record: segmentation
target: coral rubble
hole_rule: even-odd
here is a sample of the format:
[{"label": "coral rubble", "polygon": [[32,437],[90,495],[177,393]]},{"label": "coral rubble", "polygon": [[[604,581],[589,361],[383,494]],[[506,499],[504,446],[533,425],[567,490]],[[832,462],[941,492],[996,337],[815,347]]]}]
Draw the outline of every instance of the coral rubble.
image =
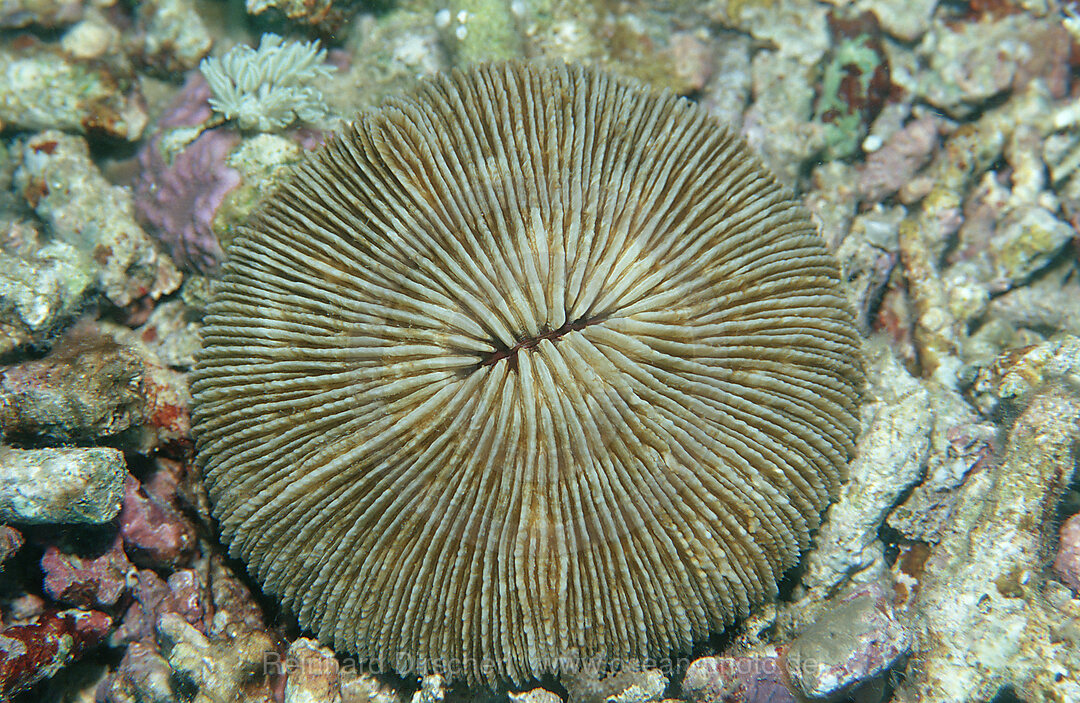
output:
[{"label": "coral rubble", "polygon": [[668,0],[248,0],[226,4],[189,0],[5,0],[0,8],[0,524],[0,579],[0,700],[117,703],[483,703],[494,694],[452,684],[437,671],[417,678],[389,675],[296,628],[296,615],[258,591],[222,547],[194,453],[188,384],[206,314],[228,250],[246,220],[325,136],[358,113],[413,90],[420,77],[507,57],[583,64],[689,98],[744,138],[810,213],[840,264],[868,362],[857,451],[823,524],[771,599],[724,632],[695,638],[694,655],[534,681],[507,692],[514,703],[779,703],[850,700],[867,703],[1080,701],[1080,510],[1076,473],[1080,418],[1080,22],[1074,3],[1055,0],[707,0],[693,4]]},{"label": "coral rubble", "polygon": [[120,510],[125,461],[121,451],[110,448],[57,448],[21,449],[0,446],[0,520],[23,523],[102,523],[111,520]]},{"label": "coral rubble", "polygon": [[130,191],[109,184],[90,158],[88,146],[84,139],[57,131],[46,131],[35,135],[26,141],[22,148],[21,164],[15,175],[16,185],[29,205],[46,224],[53,239],[67,243],[78,251],[87,265],[96,272],[97,283],[105,297],[117,305],[126,305],[142,297],[155,299],[176,289],[181,278],[169,258],[160,252],[135,219]]}]

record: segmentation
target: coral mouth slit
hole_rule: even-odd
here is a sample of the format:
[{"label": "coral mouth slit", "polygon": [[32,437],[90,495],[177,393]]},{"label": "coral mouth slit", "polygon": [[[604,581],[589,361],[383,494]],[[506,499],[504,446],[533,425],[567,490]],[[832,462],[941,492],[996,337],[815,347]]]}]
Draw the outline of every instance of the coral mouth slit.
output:
[{"label": "coral mouth slit", "polygon": [[499,349],[487,356],[484,360],[480,362],[479,367],[491,366],[505,358],[514,370],[517,366],[518,351],[532,349],[539,345],[541,341],[547,340],[554,341],[573,331],[580,331],[591,325],[601,322],[606,318],[602,316],[597,316],[568,322],[556,329],[544,332],[534,337],[525,338],[511,347]]}]

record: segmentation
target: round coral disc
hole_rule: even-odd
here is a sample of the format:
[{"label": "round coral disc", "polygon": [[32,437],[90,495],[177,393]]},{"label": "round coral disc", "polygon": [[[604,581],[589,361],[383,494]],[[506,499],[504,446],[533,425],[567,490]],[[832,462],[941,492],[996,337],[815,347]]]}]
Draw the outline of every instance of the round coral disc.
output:
[{"label": "round coral disc", "polygon": [[367,113],[309,158],[231,244],[221,284],[208,311],[194,388],[199,456],[223,536],[265,587],[298,613],[300,622],[338,649],[404,672],[439,670],[477,682],[518,681],[574,670],[586,661],[620,665],[671,654],[730,623],[772,592],[781,573],[795,562],[841,481],[857,425],[858,339],[835,263],[805,213],[732,133],[687,100],[583,68],[502,63],[436,77],[412,95]]}]

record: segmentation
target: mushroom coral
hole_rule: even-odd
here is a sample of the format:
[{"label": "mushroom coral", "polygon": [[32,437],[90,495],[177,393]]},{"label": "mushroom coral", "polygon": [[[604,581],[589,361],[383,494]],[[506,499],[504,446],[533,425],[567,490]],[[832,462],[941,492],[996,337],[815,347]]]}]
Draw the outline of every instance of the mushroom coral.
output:
[{"label": "mushroom coral", "polygon": [[223,536],[257,578],[325,642],[402,673],[436,671],[491,685],[574,671],[586,661],[618,666],[670,654],[729,624],[776,590],[776,581],[797,559],[841,482],[854,437],[861,370],[858,337],[835,263],[807,216],[735,135],[690,102],[591,69],[506,61],[423,81],[415,93],[368,112],[311,156],[234,239],[208,314],[193,386],[199,457]]}]

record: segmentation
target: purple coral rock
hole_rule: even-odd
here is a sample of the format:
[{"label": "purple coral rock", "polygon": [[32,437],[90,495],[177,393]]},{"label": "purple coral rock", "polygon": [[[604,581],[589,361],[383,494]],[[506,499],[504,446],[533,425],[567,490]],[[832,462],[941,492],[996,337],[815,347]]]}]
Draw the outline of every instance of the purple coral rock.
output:
[{"label": "purple coral rock", "polygon": [[174,507],[156,496],[147,494],[136,479],[129,475],[125,482],[123,503],[120,514],[121,532],[127,552],[138,565],[155,567],[164,566],[176,566],[188,558],[195,546],[195,531],[193,525]]},{"label": "purple coral rock", "polygon": [[134,703],[144,701],[165,701],[176,700],[171,681],[172,671],[153,643],[134,642],[128,646],[120,663],[98,690],[98,700],[103,700],[107,703]]},{"label": "purple coral rock", "polygon": [[939,119],[932,116],[925,116],[911,122],[892,136],[884,146],[868,155],[864,164],[857,168],[858,173],[857,190],[862,201],[872,203],[877,202],[897,191],[912,181],[916,173],[928,163],[938,145]]},{"label": "purple coral rock", "polygon": [[0,525],[0,565],[17,552],[24,545],[24,539],[21,533],[17,530],[7,525]]},{"label": "purple coral rock", "polygon": [[207,130],[168,161],[162,151],[163,136],[177,127],[192,127],[205,123],[212,115],[208,102],[210,91],[201,74],[195,73],[187,82],[158,124],[158,130],[141,149],[138,156],[140,171],[134,186],[136,211],[176,263],[205,273],[213,271],[221,262],[224,254],[211,226],[214,215],[228,193],[241,183],[240,175],[224,163],[228,154],[241,140],[233,130],[222,127]]},{"label": "purple coral rock", "polygon": [[190,569],[185,569],[174,573],[169,576],[166,583],[169,591],[167,598],[162,602],[164,611],[176,613],[181,616],[190,624],[194,625],[202,631],[206,630],[204,623],[206,616],[205,607],[202,597],[203,586],[199,581],[194,571]]},{"label": "purple coral rock", "polygon": [[168,595],[168,588],[164,580],[150,569],[138,570],[132,591],[133,599],[123,616],[120,625],[112,636],[111,645],[118,646],[129,642],[152,641],[154,634],[154,626],[162,604]]},{"label": "purple coral rock", "polygon": [[1053,566],[1056,573],[1062,582],[1069,586],[1075,592],[1080,594],[1080,512],[1069,518],[1061,527],[1059,547]]},{"label": "purple coral rock", "polygon": [[165,582],[151,569],[138,571],[137,582],[132,591],[133,599],[111,641],[114,646],[132,642],[153,642],[156,621],[164,613],[175,613],[202,632],[207,632],[209,617],[207,605],[203,597],[205,587],[192,569],[173,572]]},{"label": "purple coral rock", "polygon": [[98,554],[86,555],[65,553],[55,546],[48,546],[41,561],[41,567],[44,574],[44,590],[51,598],[64,603],[82,607],[105,608],[116,604],[135,575],[135,569],[123,551],[121,539],[118,535],[108,549]]},{"label": "purple coral rock", "polygon": [[683,690],[689,700],[695,703],[795,703],[796,699],[786,684],[786,677],[781,658],[774,648],[748,655],[704,657],[691,663],[686,672],[682,685]]},{"label": "purple coral rock", "polygon": [[808,699],[836,698],[849,694],[856,688],[877,678],[908,653],[912,643],[910,635],[896,617],[883,589],[876,586],[868,586],[833,605],[789,644],[784,654],[783,663],[792,686],[797,693]]},{"label": "purple coral rock", "polygon": [[51,677],[63,667],[78,658],[87,650],[97,645],[104,638],[112,624],[111,618],[104,613],[96,611],[67,610],[63,611],[46,611],[33,623],[8,627],[0,633],[0,700],[5,700],[38,682]]}]

